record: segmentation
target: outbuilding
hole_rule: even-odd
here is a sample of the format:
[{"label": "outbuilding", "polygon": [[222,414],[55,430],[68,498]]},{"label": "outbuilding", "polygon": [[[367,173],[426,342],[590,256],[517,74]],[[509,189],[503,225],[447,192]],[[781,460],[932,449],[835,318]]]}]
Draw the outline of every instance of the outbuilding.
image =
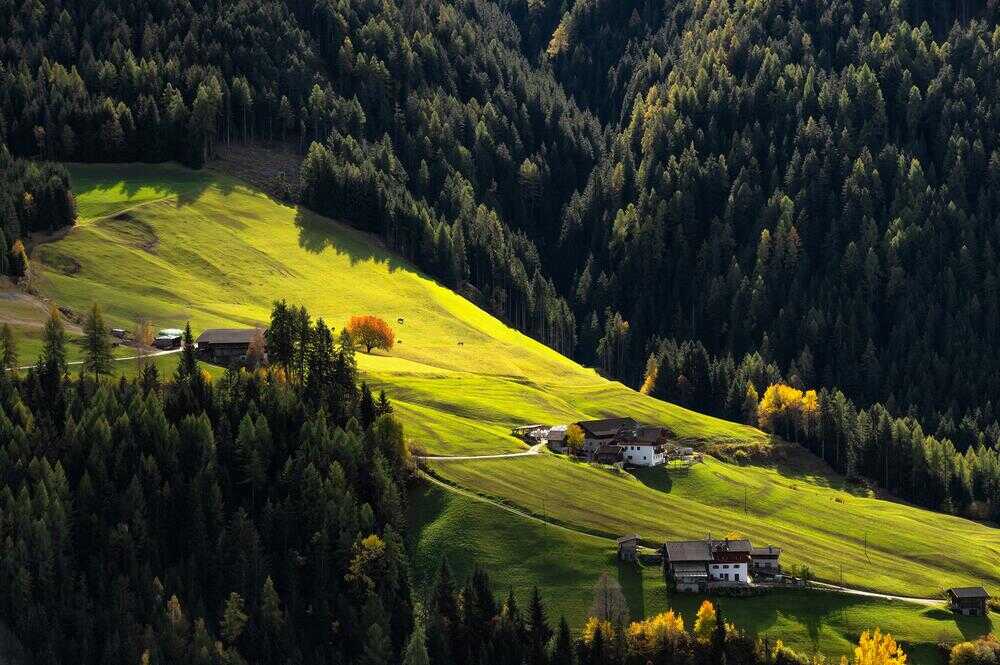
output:
[{"label": "outbuilding", "polygon": [[950,600],[950,606],[952,611],[958,614],[968,616],[985,616],[987,613],[987,608],[989,595],[985,588],[980,586],[976,587],[961,587],[951,588],[947,590]]},{"label": "outbuilding", "polygon": [[635,533],[618,538],[616,542],[618,549],[618,556],[619,560],[633,562],[637,560],[638,556],[639,536]]}]

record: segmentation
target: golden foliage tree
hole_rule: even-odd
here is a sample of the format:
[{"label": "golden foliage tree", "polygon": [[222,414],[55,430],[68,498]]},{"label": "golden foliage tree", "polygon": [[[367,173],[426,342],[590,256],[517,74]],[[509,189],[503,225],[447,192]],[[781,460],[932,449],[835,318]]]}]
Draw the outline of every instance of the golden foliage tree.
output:
[{"label": "golden foliage tree", "polygon": [[[872,632],[866,631],[861,634],[858,645],[854,651],[854,657],[851,665],[906,665],[907,656],[888,632],[884,634],[877,628]],[[841,660],[841,665],[848,665],[848,660],[845,655]]]},{"label": "golden foliage tree", "polygon": [[766,391],[757,408],[758,424],[760,428],[770,432],[780,434],[787,439],[797,438],[800,433],[810,431],[818,413],[818,398],[815,390],[802,391],[784,384],[772,384]]},{"label": "golden foliage tree", "polygon": [[394,332],[387,322],[382,319],[372,315],[363,315],[359,316],[352,316],[346,328],[353,341],[365,347],[367,353],[371,353],[373,349],[378,348],[388,351],[392,349],[395,341]]},{"label": "golden foliage tree", "polygon": [[585,437],[583,429],[578,424],[572,424],[567,427],[565,438],[566,447],[575,452],[579,451],[583,445]]},{"label": "golden foliage tree", "polygon": [[657,378],[659,368],[654,354],[651,354],[647,360],[645,376],[644,381],[640,389],[640,393],[648,395],[652,390]]},{"label": "golden foliage tree", "polygon": [[702,602],[697,612],[693,628],[694,637],[706,641],[710,639],[717,623],[717,618],[715,606],[707,599]]},{"label": "golden foliage tree", "polygon": [[594,639],[596,633],[599,629],[603,638],[605,643],[609,642],[612,638],[614,631],[610,621],[591,616],[588,619],[582,631],[582,638],[585,644],[591,645]]},{"label": "golden foliage tree", "polygon": [[637,622],[633,622],[628,626],[626,637],[630,651],[642,655],[651,655],[661,650],[666,646],[673,643],[685,633],[683,617],[671,610]]},{"label": "golden foliage tree", "polygon": [[568,49],[569,45],[570,31],[565,20],[558,25],[553,34],[546,51],[549,57],[556,57]]}]

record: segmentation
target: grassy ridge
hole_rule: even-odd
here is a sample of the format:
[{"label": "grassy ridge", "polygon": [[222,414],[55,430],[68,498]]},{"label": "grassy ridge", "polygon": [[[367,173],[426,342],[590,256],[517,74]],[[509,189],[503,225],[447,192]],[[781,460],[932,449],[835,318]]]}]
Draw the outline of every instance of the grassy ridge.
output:
[{"label": "grassy ridge", "polygon": [[[658,565],[640,567],[617,562],[614,543],[607,539],[575,533],[516,516],[496,506],[425,484],[411,494],[410,536],[418,585],[426,588],[444,556],[460,581],[469,575],[477,564],[490,571],[500,595],[512,591],[525,604],[534,586],[540,587],[552,621],[564,615],[575,630],[582,625],[593,597],[593,585],[601,571],[607,571],[621,583],[633,618],[648,616],[671,608],[681,612],[690,627],[703,596],[669,593]],[[957,618],[945,610],[897,602],[836,594],[791,591],[744,599],[718,598],[727,619],[756,635],[779,639],[799,651],[836,657],[849,654],[861,628],[878,626],[904,639],[912,663],[937,663],[937,642],[957,642],[978,635],[982,629],[982,619]]]}]

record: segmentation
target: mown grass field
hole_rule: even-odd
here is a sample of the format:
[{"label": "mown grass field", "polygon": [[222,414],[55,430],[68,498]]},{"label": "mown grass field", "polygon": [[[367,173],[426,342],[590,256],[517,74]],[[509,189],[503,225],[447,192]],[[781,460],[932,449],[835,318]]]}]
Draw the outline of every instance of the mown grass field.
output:
[{"label": "mown grass field", "polygon": [[[620,414],[667,426],[692,443],[767,446],[767,437],[756,429],[707,417],[642,395],[603,378],[513,330],[385,250],[373,238],[326,219],[279,203],[224,175],[169,166],[71,166],[81,221],[66,236],[33,251],[40,294],[80,312],[97,300],[113,325],[130,326],[139,317],[151,318],[156,327],[179,327],[190,320],[196,334],[206,327],[262,324],[267,321],[273,299],[288,298],[340,329],[353,314],[371,313],[394,323],[399,341],[391,353],[358,354],[359,366],[369,383],[387,390],[414,446],[437,455],[483,454],[524,449],[508,432],[514,424],[562,422]],[[682,476],[656,472],[624,477],[550,455],[507,460],[435,463],[432,470],[448,481],[584,531],[605,535],[636,531],[649,540],[743,531],[754,539],[785,547],[788,563],[808,563],[821,579],[844,583],[899,594],[932,595],[945,585],[964,583],[1000,584],[1000,530],[852,493],[797,448],[797,463],[768,467],[741,467],[713,461]],[[498,578],[520,587],[538,582],[572,613],[582,607],[599,570],[610,563],[603,540],[569,533],[549,551],[551,533],[536,533],[517,521],[477,515],[478,508],[441,499],[424,504],[414,563],[421,576],[436,566],[436,549],[485,563]],[[753,601],[742,618],[807,636],[814,633],[823,649],[839,649],[827,633],[854,636],[880,615],[897,622],[901,639],[925,643],[927,635],[906,625],[914,617],[864,602],[845,605],[835,619],[808,600],[771,596]],[[643,608],[695,602],[689,598],[668,599],[648,571],[641,578]]]},{"label": "mown grass field", "polygon": [[710,458],[686,471],[655,469],[620,474],[553,455],[525,458],[434,463],[433,472],[450,482],[510,502],[531,512],[608,537],[636,531],[650,541],[722,536],[733,531],[743,532],[755,542],[783,547],[782,565],[808,565],[820,580],[903,595],[934,597],[945,586],[983,583],[1000,584],[1000,530],[961,519],[850,493],[830,484],[833,479],[796,470],[729,465]]},{"label": "mown grass field", "polygon": [[[411,541],[419,585],[429,586],[444,556],[459,581],[467,577],[477,564],[491,572],[498,594],[504,596],[511,590],[522,604],[529,598],[533,587],[537,585],[546,601],[552,621],[563,615],[575,630],[583,623],[593,598],[593,586],[602,571],[606,571],[622,585],[633,619],[672,609],[681,612],[690,627],[702,596],[669,593],[658,564],[640,566],[618,562],[613,540],[573,532],[520,517],[498,507],[424,483],[411,497]],[[825,654],[829,658],[850,654],[860,627],[880,627],[903,639],[912,663],[938,663],[937,642],[957,642],[981,634],[983,619],[957,618],[943,609],[834,593],[791,591],[751,598],[717,598],[727,619],[758,636],[779,639],[800,652]]]}]

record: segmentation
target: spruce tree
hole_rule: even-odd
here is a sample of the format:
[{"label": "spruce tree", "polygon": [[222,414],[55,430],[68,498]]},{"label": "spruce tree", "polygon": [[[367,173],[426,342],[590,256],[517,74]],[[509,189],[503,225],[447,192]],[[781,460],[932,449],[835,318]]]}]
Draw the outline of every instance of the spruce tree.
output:
[{"label": "spruce tree", "polygon": [[15,372],[17,369],[18,357],[17,352],[16,339],[13,330],[9,324],[5,323],[0,330],[0,372],[5,371]]},{"label": "spruce tree", "polygon": [[428,653],[426,646],[425,639],[424,630],[422,626],[418,624],[414,629],[406,647],[403,661],[403,665],[430,665]]},{"label": "spruce tree", "polygon": [[50,315],[43,329],[43,348],[38,361],[38,371],[43,387],[50,397],[54,397],[54,393],[67,370],[65,342],[65,329],[58,309],[53,307],[50,311]]},{"label": "spruce tree", "polygon": [[547,618],[543,602],[537,586],[535,585],[529,607],[529,619],[528,628],[530,643],[530,649],[528,655],[530,665],[543,665],[546,661],[546,654],[545,649],[552,634]]},{"label": "spruce tree", "polygon": [[551,665],[575,665],[575,657],[572,636],[568,624],[564,616],[560,618],[560,623],[556,638],[551,661]]},{"label": "spruce tree", "polygon": [[107,375],[112,372],[113,356],[113,349],[108,330],[104,323],[103,317],[99,306],[95,303],[89,311],[83,325],[84,360],[83,364],[84,370],[93,374],[95,381],[102,375]]}]

